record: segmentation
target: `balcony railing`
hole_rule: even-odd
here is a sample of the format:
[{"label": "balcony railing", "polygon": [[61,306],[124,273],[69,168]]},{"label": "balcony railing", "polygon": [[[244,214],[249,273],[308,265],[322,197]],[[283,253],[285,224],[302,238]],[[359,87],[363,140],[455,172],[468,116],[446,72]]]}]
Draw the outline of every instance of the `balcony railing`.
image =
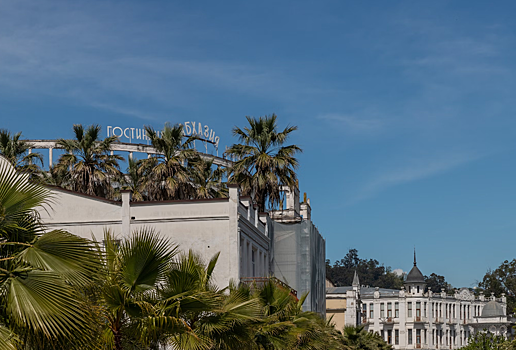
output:
[{"label": "balcony railing", "polygon": [[419,349],[421,349],[421,344],[416,344],[416,348]]},{"label": "balcony railing", "polygon": [[288,285],[277,278],[275,277],[243,277],[239,280],[243,283],[251,286],[255,285],[259,286],[271,281],[277,285],[288,290],[289,290],[291,295],[297,298],[297,291]]}]

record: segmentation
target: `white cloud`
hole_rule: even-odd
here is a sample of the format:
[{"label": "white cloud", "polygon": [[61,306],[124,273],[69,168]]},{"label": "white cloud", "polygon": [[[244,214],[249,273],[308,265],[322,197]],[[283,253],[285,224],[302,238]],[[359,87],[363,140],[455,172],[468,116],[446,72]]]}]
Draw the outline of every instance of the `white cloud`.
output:
[{"label": "white cloud", "polygon": [[392,271],[392,272],[397,275],[400,276],[402,276],[407,273],[408,272],[406,272],[402,269],[399,268]]}]

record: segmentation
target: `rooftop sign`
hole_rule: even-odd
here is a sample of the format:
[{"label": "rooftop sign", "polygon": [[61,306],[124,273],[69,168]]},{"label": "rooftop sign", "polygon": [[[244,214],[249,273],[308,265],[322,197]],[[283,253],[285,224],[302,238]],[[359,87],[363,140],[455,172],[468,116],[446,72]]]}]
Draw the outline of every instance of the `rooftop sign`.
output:
[{"label": "rooftop sign", "polygon": [[[220,139],[219,136],[215,136],[215,132],[207,125],[204,125],[200,122],[196,122],[188,121],[183,124],[183,131],[185,136],[191,136],[196,135],[201,139],[200,141],[213,144],[217,150]],[[127,140],[132,143],[135,140],[149,141],[149,139],[144,128],[113,126],[107,126],[107,137],[115,136],[122,140]],[[161,131],[156,130],[157,135],[161,136]]]}]

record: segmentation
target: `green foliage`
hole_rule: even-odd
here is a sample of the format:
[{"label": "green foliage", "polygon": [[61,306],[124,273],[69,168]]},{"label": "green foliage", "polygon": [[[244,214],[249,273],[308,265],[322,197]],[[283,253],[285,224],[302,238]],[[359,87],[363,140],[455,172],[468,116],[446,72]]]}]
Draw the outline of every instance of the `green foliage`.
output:
[{"label": "green foliage", "polygon": [[364,326],[346,326],[343,330],[342,342],[346,349],[359,350],[388,350],[393,347],[383,340],[381,336],[376,333],[372,333],[365,330]]},{"label": "green foliage", "polygon": [[424,275],[424,279],[426,283],[426,287],[425,292],[430,288],[435,293],[440,293],[443,289],[448,292],[452,292],[453,291],[453,287],[448,283],[446,281],[444,276],[438,275],[434,273],[433,273],[429,276]]},{"label": "green foliage", "polygon": [[498,336],[493,334],[489,332],[478,332],[468,338],[468,344],[460,349],[467,350],[512,350],[516,349],[516,342],[508,340],[503,336]]},{"label": "green foliage", "polygon": [[32,145],[24,140],[20,140],[22,133],[11,134],[8,130],[0,129],[0,152],[16,169],[34,174],[38,172],[40,168],[39,169],[38,163],[42,165],[43,163],[43,157],[38,153],[28,153]]},{"label": "green foliage", "polygon": [[150,138],[152,146],[161,154],[156,154],[147,159],[142,160],[139,169],[139,174],[145,177],[143,185],[145,189],[147,197],[152,200],[189,199],[192,191],[192,186],[187,168],[190,162],[197,157],[197,151],[192,148],[196,136],[190,136],[183,143],[183,125],[172,125],[166,123],[163,130],[158,134],[152,127],[146,126],[145,128],[147,135]]},{"label": "green foliage", "polygon": [[45,231],[39,220],[36,209],[46,205],[51,200],[49,191],[38,184],[28,181],[28,176],[19,174],[6,163],[0,167],[0,343],[5,348],[21,346],[42,348],[43,343],[58,349],[57,342],[72,342],[78,339],[89,339],[89,314],[83,304],[79,290],[93,282],[95,274],[99,267],[92,245],[88,241],[59,230]]},{"label": "green foliage", "polygon": [[237,159],[230,170],[229,182],[238,184],[245,195],[253,195],[261,212],[265,211],[267,202],[272,207],[280,202],[280,192],[281,186],[287,186],[293,188],[296,184],[297,178],[295,170],[299,167],[295,154],[303,151],[296,145],[284,145],[291,133],[296,130],[297,126],[288,126],[282,131],[278,133],[277,118],[275,114],[258,118],[246,117],[249,125],[243,129],[237,127],[233,128],[233,135],[238,137],[241,144],[234,144],[225,153]]},{"label": "green foliage", "polygon": [[[120,175],[118,160],[119,161],[124,159],[120,156],[110,154],[111,146],[117,139],[115,135],[100,141],[101,126],[97,125],[92,125],[86,128],[79,124],[72,127],[75,135],[75,139],[58,139],[57,144],[67,152],[61,156],[55,170],[55,176],[59,176],[65,172],[69,173],[65,187],[82,193],[109,198],[113,198],[113,188],[110,181]],[[51,170],[51,178],[54,177]]]},{"label": "green foliage", "polygon": [[390,267],[386,267],[374,259],[360,259],[356,249],[350,249],[344,258],[335,262],[332,267],[327,259],[326,264],[326,276],[337,286],[348,286],[352,285],[353,277],[356,270],[360,280],[360,284],[383,288],[400,289],[403,285],[403,277],[397,275],[390,270]]},{"label": "green foliage", "polygon": [[507,310],[510,312],[516,312],[516,258],[511,261],[505,260],[496,270],[488,270],[481,281],[478,284],[478,288],[474,291],[478,294],[481,290],[487,295],[493,293],[496,295],[506,294],[507,298]]}]

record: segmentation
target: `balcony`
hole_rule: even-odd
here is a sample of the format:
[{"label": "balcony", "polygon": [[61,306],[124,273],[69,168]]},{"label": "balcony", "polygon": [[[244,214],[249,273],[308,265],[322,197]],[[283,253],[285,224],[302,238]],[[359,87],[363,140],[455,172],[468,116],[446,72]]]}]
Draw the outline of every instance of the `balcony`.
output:
[{"label": "balcony", "polygon": [[421,344],[416,344],[416,349],[421,349]]},{"label": "balcony", "polygon": [[414,323],[423,323],[428,322],[425,320],[427,319],[420,316],[416,316],[414,319]]},{"label": "balcony", "polygon": [[381,323],[386,324],[394,324],[394,318],[390,317],[386,318],[380,319]]},{"label": "balcony", "polygon": [[442,324],[443,323],[443,319],[441,318],[435,318],[435,319],[434,323],[438,324]]},{"label": "balcony", "polygon": [[251,287],[256,286],[260,286],[270,281],[271,281],[278,286],[285,289],[289,290],[291,295],[295,297],[297,300],[297,291],[292,288],[288,285],[277,278],[275,277],[243,277],[239,279],[241,283],[251,286]]}]

